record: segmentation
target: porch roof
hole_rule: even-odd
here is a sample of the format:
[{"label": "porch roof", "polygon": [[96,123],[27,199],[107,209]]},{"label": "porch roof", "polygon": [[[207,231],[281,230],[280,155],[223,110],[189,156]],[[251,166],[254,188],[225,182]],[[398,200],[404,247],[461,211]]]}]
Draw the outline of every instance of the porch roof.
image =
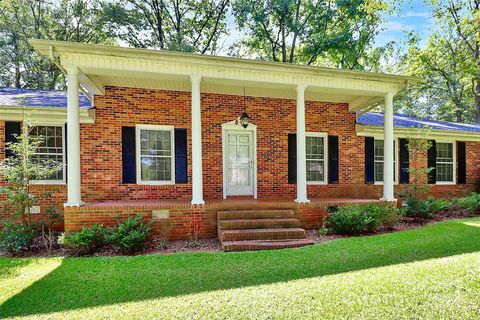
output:
[{"label": "porch roof", "polygon": [[202,76],[202,92],[295,99],[295,89],[297,85],[308,85],[305,95],[306,100],[349,103],[351,111],[361,110],[384,101],[384,96],[388,93],[396,93],[416,79],[411,77],[307,66],[234,58],[145,49],[140,49],[44,40],[30,40],[30,44],[40,53],[48,57],[62,69],[74,66],[80,70],[79,83],[92,94],[103,95],[105,86],[117,86],[186,91],[191,91],[190,75]]}]

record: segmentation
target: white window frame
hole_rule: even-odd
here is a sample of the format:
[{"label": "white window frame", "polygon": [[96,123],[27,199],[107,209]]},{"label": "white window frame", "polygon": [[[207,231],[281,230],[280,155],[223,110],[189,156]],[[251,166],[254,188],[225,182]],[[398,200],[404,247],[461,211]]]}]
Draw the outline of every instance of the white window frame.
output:
[{"label": "white window frame", "polygon": [[66,167],[66,158],[65,147],[66,143],[65,136],[65,123],[41,122],[43,123],[29,123],[28,128],[24,127],[24,130],[28,130],[24,134],[28,135],[31,127],[43,126],[60,127],[62,128],[62,150],[63,160],[62,167],[63,175],[63,179],[59,180],[32,180],[31,183],[35,185],[66,185],[67,168]]},{"label": "white window frame", "polygon": [[[328,133],[320,132],[306,132],[305,135],[307,137],[320,137],[324,139],[324,180],[322,181],[308,181],[307,179],[307,185],[324,185],[328,184]],[[307,159],[306,149],[305,148],[306,161]],[[319,159],[314,159],[317,160]],[[306,147],[306,143],[305,146]]]},{"label": "white window frame", "polygon": [[[174,126],[159,125],[155,125],[137,124],[136,127],[135,142],[136,140],[136,180],[137,184],[142,185],[171,185],[175,184],[175,141]],[[150,180],[144,181],[141,177],[141,149],[140,134],[141,130],[149,130],[166,131],[170,131],[171,135],[171,180]]]},{"label": "white window frame", "polygon": [[[452,176],[453,174],[453,180],[451,181],[437,181],[437,177],[435,176],[435,177],[436,185],[456,185],[457,181],[457,162],[456,141],[450,140],[445,140],[439,139],[441,140],[435,140],[435,144],[442,143],[447,143],[452,144],[453,167]],[[437,154],[435,154],[435,158],[436,160],[435,164],[435,168],[437,168]],[[435,174],[436,176],[437,173],[435,169]]]},{"label": "white window frame", "polygon": [[[397,137],[395,137],[394,140],[394,168],[395,172],[394,183],[396,185],[398,185],[399,171],[399,159],[398,146],[399,142]],[[376,181],[375,179],[376,175],[375,168],[375,153],[374,155],[374,185],[382,185],[385,183],[382,181]],[[375,149],[375,142],[379,140],[384,142],[384,137],[380,138],[374,137],[374,151]],[[385,161],[382,162],[385,163]]]}]

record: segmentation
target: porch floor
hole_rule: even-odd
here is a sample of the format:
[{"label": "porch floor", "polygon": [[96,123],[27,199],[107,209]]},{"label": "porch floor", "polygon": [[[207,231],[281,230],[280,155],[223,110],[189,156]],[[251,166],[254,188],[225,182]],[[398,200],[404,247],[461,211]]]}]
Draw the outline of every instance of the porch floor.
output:
[{"label": "porch floor", "polygon": [[[295,203],[293,198],[263,198],[259,199],[245,198],[234,198],[230,199],[205,199],[205,207],[225,208],[232,207],[238,208],[241,207],[294,207],[298,206],[315,207],[321,207],[346,204],[381,202],[381,200],[377,199],[340,198],[312,198],[309,203],[301,204]],[[166,200],[163,199],[159,200],[117,200],[97,202],[86,203],[85,207],[156,207],[174,208],[185,207],[192,207],[190,199],[184,199]]]}]

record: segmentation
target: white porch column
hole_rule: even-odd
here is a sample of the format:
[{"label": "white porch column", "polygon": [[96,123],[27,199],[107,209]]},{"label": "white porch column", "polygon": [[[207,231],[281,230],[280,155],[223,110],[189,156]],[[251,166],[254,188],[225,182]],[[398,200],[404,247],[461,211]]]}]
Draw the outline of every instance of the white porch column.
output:
[{"label": "white porch column", "polygon": [[393,93],[389,93],[385,96],[384,113],[384,170],[383,193],[383,198],[380,200],[387,201],[395,201],[394,194],[394,147],[393,142],[394,138],[393,115]]},{"label": "white porch column", "polygon": [[191,76],[191,99],[192,135],[192,205],[202,205],[205,203],[203,197],[202,155],[202,145],[201,110],[201,99],[200,92],[201,76],[195,76]]},{"label": "white porch column", "polygon": [[306,172],[306,154],[305,131],[305,106],[304,95],[306,87],[305,85],[297,85],[296,113],[296,138],[297,150],[296,148],[297,156],[297,197],[295,202],[300,203],[308,203],[307,195]]},{"label": "white porch column", "polygon": [[66,68],[67,73],[68,87],[67,92],[68,96],[67,105],[67,126],[68,130],[67,137],[67,164],[67,201],[64,205],[67,207],[77,206],[81,206],[84,204],[81,200],[81,182],[80,159],[80,133],[79,110],[79,91],[78,76],[79,70],[74,66]]}]

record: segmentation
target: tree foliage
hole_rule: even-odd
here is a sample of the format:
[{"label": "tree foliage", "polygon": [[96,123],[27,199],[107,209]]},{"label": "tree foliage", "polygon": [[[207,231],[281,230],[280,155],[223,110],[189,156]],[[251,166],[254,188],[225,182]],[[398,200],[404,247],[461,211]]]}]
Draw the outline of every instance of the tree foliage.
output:
[{"label": "tree foliage", "polygon": [[156,0],[124,0],[118,3],[111,3],[106,5],[105,13],[118,37],[132,46],[137,47],[203,53],[215,53],[220,47],[219,39],[227,34],[226,15],[229,5],[229,0],[172,0],[168,1]]},{"label": "tree foliage", "polygon": [[0,86],[21,88],[20,87],[44,89],[64,88],[64,83],[61,71],[53,64],[47,60],[35,54],[27,40],[31,38],[92,43],[113,43],[112,35],[105,29],[104,16],[100,0],[60,0],[56,1],[36,0],[2,0],[0,4],[0,59],[1,65]]},{"label": "tree foliage", "polygon": [[262,59],[292,63],[315,64],[322,58],[330,58],[331,62],[343,67],[354,69],[360,67],[362,58],[378,30],[380,19],[379,12],[386,7],[381,1],[373,0],[349,0],[345,1],[331,0],[304,1],[300,0],[238,0],[233,2],[233,11],[238,27],[246,33],[246,37],[235,46],[244,52],[237,50],[237,54],[245,54]]}]

